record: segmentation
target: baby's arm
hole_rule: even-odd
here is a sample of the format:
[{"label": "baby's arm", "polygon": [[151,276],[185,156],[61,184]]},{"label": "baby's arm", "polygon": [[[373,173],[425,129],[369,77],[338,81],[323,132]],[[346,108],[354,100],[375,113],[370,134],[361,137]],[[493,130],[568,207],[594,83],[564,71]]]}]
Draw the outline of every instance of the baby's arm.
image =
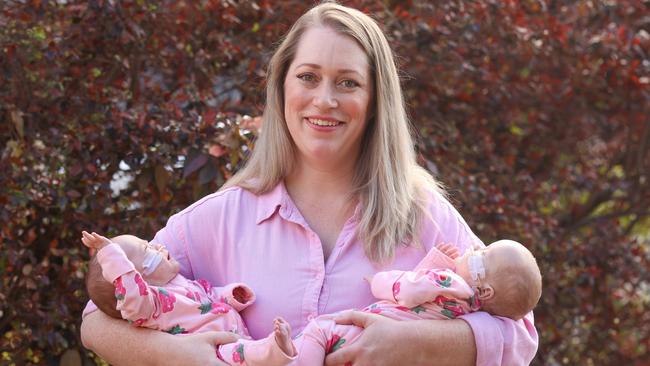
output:
[{"label": "baby's arm", "polygon": [[144,320],[147,320],[153,316],[156,309],[160,309],[164,312],[170,306],[162,306],[161,302],[159,298],[165,298],[166,303],[173,302],[168,296],[173,297],[173,294],[167,294],[162,290],[148,285],[137,271],[122,249],[118,244],[112,243],[100,249],[97,255],[97,259],[102,268],[104,278],[115,286],[115,295],[117,300],[117,304],[116,308],[121,312],[123,318],[135,322],[136,325],[141,325]]},{"label": "baby's arm", "polygon": [[374,296],[380,299],[392,301],[409,308],[428,302],[434,301],[438,296],[442,295],[459,299],[468,299],[472,294],[472,290],[462,278],[451,270],[447,269],[435,269],[433,270],[421,269],[416,271],[392,271],[380,272],[375,275],[371,284],[371,290]]}]

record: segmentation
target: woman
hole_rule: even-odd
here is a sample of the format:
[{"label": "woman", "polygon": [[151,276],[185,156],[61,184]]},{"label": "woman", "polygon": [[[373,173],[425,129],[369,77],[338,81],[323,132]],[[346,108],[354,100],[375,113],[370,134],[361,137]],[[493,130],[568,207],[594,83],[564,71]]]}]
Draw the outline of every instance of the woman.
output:
[{"label": "woman", "polygon": [[[249,163],[218,192],[208,196],[172,217],[154,240],[163,243],[181,264],[181,273],[191,278],[205,278],[214,284],[240,281],[249,284],[257,294],[257,303],[241,313],[254,339],[269,334],[273,316],[284,316],[297,334],[316,315],[365,306],[374,301],[364,277],[385,269],[412,269],[435,243],[454,243],[461,253],[479,241],[440,192],[434,179],[416,163],[395,63],[387,41],[374,21],[357,10],[326,2],[311,9],[296,22],[272,58],[268,70],[267,98],[262,132]],[[338,321],[365,327],[364,335],[354,344],[329,355],[326,365],[340,365],[350,362],[355,365],[452,365],[525,364],[531,361],[538,345],[531,314],[517,322],[478,312],[455,320],[398,322],[359,312],[342,313]],[[113,364],[221,364],[214,356],[214,344],[232,342],[233,336],[222,332],[177,336],[133,328],[124,322],[110,319],[88,306],[82,325],[83,343]]]}]

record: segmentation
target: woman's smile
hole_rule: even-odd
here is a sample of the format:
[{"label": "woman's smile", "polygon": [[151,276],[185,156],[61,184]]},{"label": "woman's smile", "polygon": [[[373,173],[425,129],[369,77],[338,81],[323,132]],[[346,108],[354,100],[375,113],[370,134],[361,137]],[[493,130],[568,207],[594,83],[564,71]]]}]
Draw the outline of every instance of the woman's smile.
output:
[{"label": "woman's smile", "polygon": [[338,127],[343,127],[344,123],[338,120],[333,118],[323,117],[308,117],[304,119],[310,126],[317,131],[326,132],[330,132],[335,131]]}]

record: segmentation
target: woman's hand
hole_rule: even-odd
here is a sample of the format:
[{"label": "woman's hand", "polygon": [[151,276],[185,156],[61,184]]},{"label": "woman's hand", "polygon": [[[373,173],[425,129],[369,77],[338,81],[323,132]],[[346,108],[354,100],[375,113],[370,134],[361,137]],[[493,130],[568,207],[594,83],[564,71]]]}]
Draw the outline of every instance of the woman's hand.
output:
[{"label": "woman's hand", "polygon": [[211,332],[197,333],[177,336],[181,341],[177,342],[178,350],[183,352],[174,352],[175,355],[183,355],[182,359],[174,361],[169,359],[168,365],[180,364],[185,365],[202,365],[227,366],[227,364],[219,360],[216,353],[216,349],[217,345],[235,342],[239,338],[236,334],[229,332],[225,332],[209,331]]},{"label": "woman's hand", "polygon": [[410,362],[418,355],[410,354],[414,352],[408,341],[404,339],[403,324],[407,323],[394,320],[375,314],[357,311],[347,311],[339,315],[336,319],[337,324],[352,324],[365,329],[358,339],[353,342],[350,346],[344,347],[327,356],[325,366],[353,365],[358,366],[393,366],[409,364],[418,364]]},{"label": "woman's hand", "polygon": [[116,366],[127,365],[202,365],[227,366],[217,358],[216,345],[235,342],[239,336],[229,332],[210,332],[181,335],[172,335],[161,331],[135,327],[122,320],[112,318],[97,310],[86,315],[83,319],[81,326],[81,336],[84,346],[92,350],[109,363]]},{"label": "woman's hand", "polygon": [[336,320],[337,324],[352,324],[365,329],[358,339],[327,356],[325,366],[334,366],[350,365],[357,366],[372,366],[432,365],[431,360],[436,360],[435,365],[463,365],[470,366],[476,364],[476,350],[472,330],[466,322],[460,319],[450,320],[425,320],[397,321],[375,314],[357,311],[351,311],[340,314]]}]

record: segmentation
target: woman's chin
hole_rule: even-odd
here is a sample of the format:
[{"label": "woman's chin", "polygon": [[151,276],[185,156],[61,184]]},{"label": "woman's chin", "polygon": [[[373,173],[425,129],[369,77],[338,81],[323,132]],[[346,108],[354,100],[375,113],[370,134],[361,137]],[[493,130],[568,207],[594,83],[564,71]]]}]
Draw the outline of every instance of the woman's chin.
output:
[{"label": "woman's chin", "polygon": [[345,155],[339,147],[331,145],[326,146],[322,146],[313,148],[306,154],[308,161],[324,166],[329,166],[335,164],[339,164],[343,163],[348,160]]}]

